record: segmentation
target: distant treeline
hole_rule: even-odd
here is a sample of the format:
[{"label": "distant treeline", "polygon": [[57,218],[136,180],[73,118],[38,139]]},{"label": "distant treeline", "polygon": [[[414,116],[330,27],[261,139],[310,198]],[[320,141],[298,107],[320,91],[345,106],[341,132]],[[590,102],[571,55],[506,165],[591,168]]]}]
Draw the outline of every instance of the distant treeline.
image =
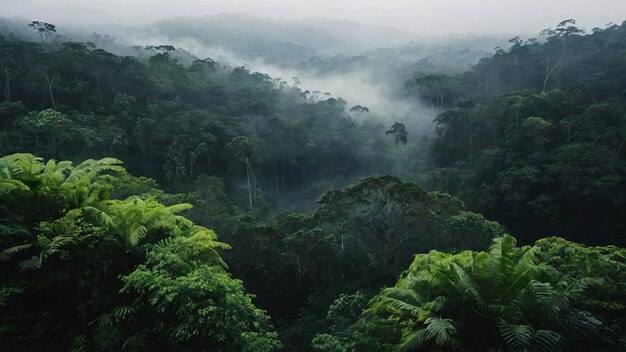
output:
[{"label": "distant treeline", "polygon": [[437,136],[432,147],[432,155],[436,167],[432,170],[435,187],[460,196],[471,208],[505,224],[512,232],[529,241],[541,236],[556,234],[587,243],[625,245],[626,169],[626,45],[626,25],[611,25],[604,29],[594,29],[592,34],[585,35],[570,20],[561,22],[555,30],[546,30],[547,40],[541,43],[534,39],[523,41],[518,37],[512,39],[509,50],[500,49],[467,72],[454,76],[418,74],[405,86],[426,101],[448,108],[435,119]]}]

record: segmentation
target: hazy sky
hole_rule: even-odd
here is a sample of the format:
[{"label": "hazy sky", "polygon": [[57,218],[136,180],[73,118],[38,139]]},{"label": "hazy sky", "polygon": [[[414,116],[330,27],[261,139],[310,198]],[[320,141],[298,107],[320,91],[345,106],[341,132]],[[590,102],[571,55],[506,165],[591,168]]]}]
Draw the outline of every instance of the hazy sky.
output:
[{"label": "hazy sky", "polygon": [[101,0],[97,1],[71,0],[0,0],[0,16],[17,16],[57,23],[72,21],[79,24],[100,23],[146,23],[159,19],[183,15],[198,16],[221,13],[247,13],[265,17],[282,17],[288,19],[311,17],[325,17],[350,20],[370,24],[387,25],[424,34],[471,33],[535,33],[564,19],[573,18],[578,21],[578,25],[589,30],[596,26],[602,27],[609,22],[621,23],[626,17],[626,0]]}]

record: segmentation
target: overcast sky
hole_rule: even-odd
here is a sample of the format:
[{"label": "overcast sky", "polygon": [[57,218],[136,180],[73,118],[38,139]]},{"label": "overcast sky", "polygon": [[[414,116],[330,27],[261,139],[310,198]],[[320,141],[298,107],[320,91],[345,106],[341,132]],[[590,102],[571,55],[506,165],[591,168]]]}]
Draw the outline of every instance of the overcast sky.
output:
[{"label": "overcast sky", "polygon": [[609,22],[620,24],[626,17],[626,0],[99,0],[95,1],[73,0],[0,0],[0,16],[18,16],[55,23],[73,22],[78,24],[101,23],[145,24],[160,19],[178,16],[198,16],[216,14],[221,12],[234,13],[247,13],[265,17],[279,17],[290,19],[313,17],[326,17],[349,20],[370,24],[391,26],[421,34],[474,33],[504,33],[508,34],[535,33],[544,28],[551,27],[563,19],[575,18],[579,26],[589,30],[596,26],[602,27]]}]

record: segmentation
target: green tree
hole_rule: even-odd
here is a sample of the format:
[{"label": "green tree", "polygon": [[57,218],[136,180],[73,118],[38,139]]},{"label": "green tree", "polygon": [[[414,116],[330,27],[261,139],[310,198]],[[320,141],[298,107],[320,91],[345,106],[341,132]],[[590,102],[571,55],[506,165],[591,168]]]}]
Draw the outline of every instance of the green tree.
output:
[{"label": "green tree", "polygon": [[252,168],[252,164],[251,160],[255,146],[251,140],[243,136],[237,136],[239,137],[234,137],[232,141],[225,146],[232,152],[236,159],[244,163],[246,170],[246,178],[248,194],[249,208],[251,209],[253,205],[253,201],[256,197],[257,184],[256,183],[256,177]]},{"label": "green tree", "polygon": [[31,112],[20,121],[18,123],[28,130],[32,131],[36,138],[43,136],[47,146],[46,150],[52,158],[57,157],[57,151],[62,143],[69,140],[73,137],[73,130],[75,126],[72,120],[66,115],[54,109],[47,109],[39,112]]},{"label": "green tree", "polygon": [[445,218],[460,211],[464,207],[461,201],[449,195],[435,192],[430,193],[413,183],[405,183],[392,176],[370,176],[343,190],[326,192],[318,202],[317,215],[322,219],[339,226],[341,231],[348,230],[356,234],[367,234],[378,242],[377,250],[383,276],[388,277],[393,274],[397,258],[409,244],[412,251],[437,246],[437,234]]},{"label": "green tree", "polygon": [[32,21],[28,26],[33,28],[37,32],[40,37],[42,44],[42,48],[46,47],[45,46],[45,42],[44,39],[47,40],[47,39],[51,33],[52,32],[56,32],[56,26],[52,24],[46,22],[40,21]]},{"label": "green tree", "polygon": [[407,143],[407,138],[408,132],[407,132],[404,124],[403,123],[395,122],[393,126],[387,131],[386,130],[385,134],[394,136],[394,142],[396,146],[400,144],[406,145]]},{"label": "green tree", "polygon": [[214,259],[214,252],[206,252],[214,247],[210,238],[200,241],[193,237],[181,236],[164,240],[156,245],[148,252],[146,262],[140,265],[129,275],[122,277],[124,284],[121,292],[132,297],[130,304],[117,307],[112,311],[124,329],[122,334],[127,337],[124,344],[134,344],[148,349],[169,346],[177,349],[227,351],[237,350],[244,351],[279,351],[281,347],[265,313],[254,306],[250,300],[254,297],[244,293],[242,281],[232,279],[221,267],[205,265]]}]

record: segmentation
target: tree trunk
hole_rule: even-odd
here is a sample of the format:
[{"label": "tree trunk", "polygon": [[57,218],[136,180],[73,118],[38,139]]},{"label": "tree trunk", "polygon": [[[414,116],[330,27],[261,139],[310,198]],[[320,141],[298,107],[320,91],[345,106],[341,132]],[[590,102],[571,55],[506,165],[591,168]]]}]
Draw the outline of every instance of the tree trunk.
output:
[{"label": "tree trunk", "polygon": [[278,179],[277,170],[277,166],[276,164],[274,169],[275,173],[275,192],[276,198],[277,204],[279,200],[279,196]]},{"label": "tree trunk", "polygon": [[5,78],[5,82],[4,93],[7,101],[10,101],[11,99],[10,84],[10,79],[8,69],[7,67],[4,67]]},{"label": "tree trunk", "polygon": [[282,161],[282,186],[284,190],[285,182],[285,162],[283,158]]},{"label": "tree trunk", "polygon": [[249,169],[249,174],[251,175],[252,179],[252,184],[254,192],[254,199],[256,199],[257,195],[257,184],[256,177],[249,161],[249,159],[246,159],[247,168]]},{"label": "tree trunk", "polygon": [[247,185],[249,196],[249,206],[251,210],[252,208],[252,194],[250,180],[249,169],[247,159],[246,160],[246,167],[247,181]]},{"label": "tree trunk", "polygon": [[344,249],[344,234],[342,231],[341,236],[341,252],[343,255]]},{"label": "tree trunk", "polygon": [[38,30],[37,31],[40,36],[42,45],[42,51],[45,47],[44,38],[42,32]]},{"label": "tree trunk", "polygon": [[562,41],[563,48],[562,52],[559,58],[552,68],[550,69],[549,69],[551,57],[550,53],[546,59],[547,64],[546,67],[546,74],[545,79],[543,84],[543,88],[542,92],[545,92],[547,88],[547,83],[549,79],[555,70],[561,63],[566,54],[567,50],[567,46],[565,42],[565,39],[562,38],[563,42]]},{"label": "tree trunk", "polygon": [[102,104],[102,95],[100,83],[98,78],[96,78],[97,88],[98,88],[98,92],[99,102],[101,106]]},{"label": "tree trunk", "polygon": [[47,74],[45,74],[45,77],[48,84],[50,98],[54,108],[55,109],[57,108],[56,103],[54,99],[52,88],[54,84],[55,76],[53,73],[52,78],[52,79],[49,78]]}]

